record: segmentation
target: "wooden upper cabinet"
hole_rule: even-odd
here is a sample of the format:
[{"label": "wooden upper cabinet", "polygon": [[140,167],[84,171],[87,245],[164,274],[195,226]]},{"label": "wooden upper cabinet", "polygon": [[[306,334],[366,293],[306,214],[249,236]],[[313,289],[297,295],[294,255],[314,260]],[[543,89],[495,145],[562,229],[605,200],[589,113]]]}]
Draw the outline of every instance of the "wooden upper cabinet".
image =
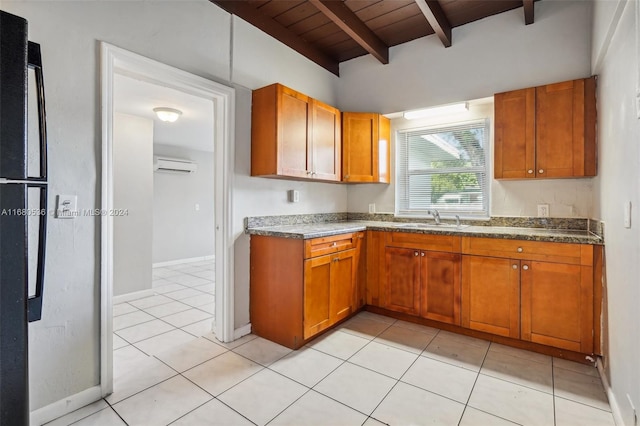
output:
[{"label": "wooden upper cabinet", "polygon": [[339,110],[282,85],[274,84],[253,91],[252,112],[251,176],[257,176],[334,181],[341,181],[341,116]]},{"label": "wooden upper cabinet", "polygon": [[495,117],[495,178],[515,178],[519,179],[535,177],[535,88],[531,88],[496,94],[494,99]]},{"label": "wooden upper cabinet", "polygon": [[596,119],[595,90],[596,78],[591,78],[575,80],[498,94],[495,95],[495,168],[494,175],[496,179],[555,178],[588,177],[596,175],[596,148],[595,133]]},{"label": "wooden upper cabinet", "polygon": [[336,108],[316,100],[312,100],[312,129],[311,136],[312,146],[311,167],[313,179],[337,181],[341,181],[341,116],[340,111]]},{"label": "wooden upper cabinet", "polygon": [[376,113],[344,112],[342,116],[342,174],[344,182],[357,183],[390,183],[390,122],[388,118]]}]

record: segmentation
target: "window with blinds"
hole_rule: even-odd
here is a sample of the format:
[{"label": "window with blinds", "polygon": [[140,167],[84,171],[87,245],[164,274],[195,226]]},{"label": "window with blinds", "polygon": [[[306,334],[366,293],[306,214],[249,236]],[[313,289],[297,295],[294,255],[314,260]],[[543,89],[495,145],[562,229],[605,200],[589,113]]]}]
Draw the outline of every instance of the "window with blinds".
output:
[{"label": "window with blinds", "polygon": [[484,119],[433,127],[416,129],[402,130],[397,133],[396,142],[397,165],[396,170],[396,215],[401,216],[428,216],[428,210],[436,209],[442,214],[455,214],[468,217],[489,217],[489,175],[488,171],[489,139],[489,119]]}]

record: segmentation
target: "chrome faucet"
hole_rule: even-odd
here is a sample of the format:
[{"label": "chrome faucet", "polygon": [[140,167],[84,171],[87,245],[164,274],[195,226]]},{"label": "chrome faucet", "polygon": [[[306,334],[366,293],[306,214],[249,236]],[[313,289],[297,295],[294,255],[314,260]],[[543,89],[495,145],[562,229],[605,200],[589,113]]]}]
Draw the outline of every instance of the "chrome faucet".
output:
[{"label": "chrome faucet", "polygon": [[455,215],[456,225],[456,227],[460,228],[461,223],[460,221],[460,217],[459,215]]},{"label": "chrome faucet", "polygon": [[429,210],[428,213],[429,214],[433,215],[436,225],[440,225],[441,224],[440,215],[437,209],[432,209],[434,210]]}]

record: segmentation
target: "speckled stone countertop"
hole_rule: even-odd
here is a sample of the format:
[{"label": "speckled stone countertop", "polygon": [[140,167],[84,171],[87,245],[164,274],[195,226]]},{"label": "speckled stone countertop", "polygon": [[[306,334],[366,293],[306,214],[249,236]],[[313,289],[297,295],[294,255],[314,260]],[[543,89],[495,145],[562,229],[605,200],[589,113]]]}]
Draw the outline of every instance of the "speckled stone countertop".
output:
[{"label": "speckled stone countertop", "polygon": [[424,234],[434,234],[523,240],[586,244],[604,244],[603,239],[597,235],[587,230],[573,229],[559,229],[505,226],[467,226],[460,229],[451,226],[440,229],[432,227],[425,228],[411,227],[405,222],[365,221],[354,221],[343,221],[316,223],[303,223],[284,225],[256,227],[248,226],[246,232],[252,235],[260,235],[302,239],[308,239],[366,230],[406,232]]}]

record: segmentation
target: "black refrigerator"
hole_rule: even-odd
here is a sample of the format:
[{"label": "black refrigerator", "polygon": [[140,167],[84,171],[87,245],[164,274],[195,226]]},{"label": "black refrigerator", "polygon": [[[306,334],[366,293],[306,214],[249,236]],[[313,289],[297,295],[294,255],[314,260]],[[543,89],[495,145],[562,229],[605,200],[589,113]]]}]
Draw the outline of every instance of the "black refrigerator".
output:
[{"label": "black refrigerator", "polygon": [[46,228],[48,215],[47,208],[47,156],[44,93],[41,58],[39,45],[28,41],[27,20],[0,10],[0,425],[29,425],[28,328],[28,322],[40,320],[42,315]]}]

